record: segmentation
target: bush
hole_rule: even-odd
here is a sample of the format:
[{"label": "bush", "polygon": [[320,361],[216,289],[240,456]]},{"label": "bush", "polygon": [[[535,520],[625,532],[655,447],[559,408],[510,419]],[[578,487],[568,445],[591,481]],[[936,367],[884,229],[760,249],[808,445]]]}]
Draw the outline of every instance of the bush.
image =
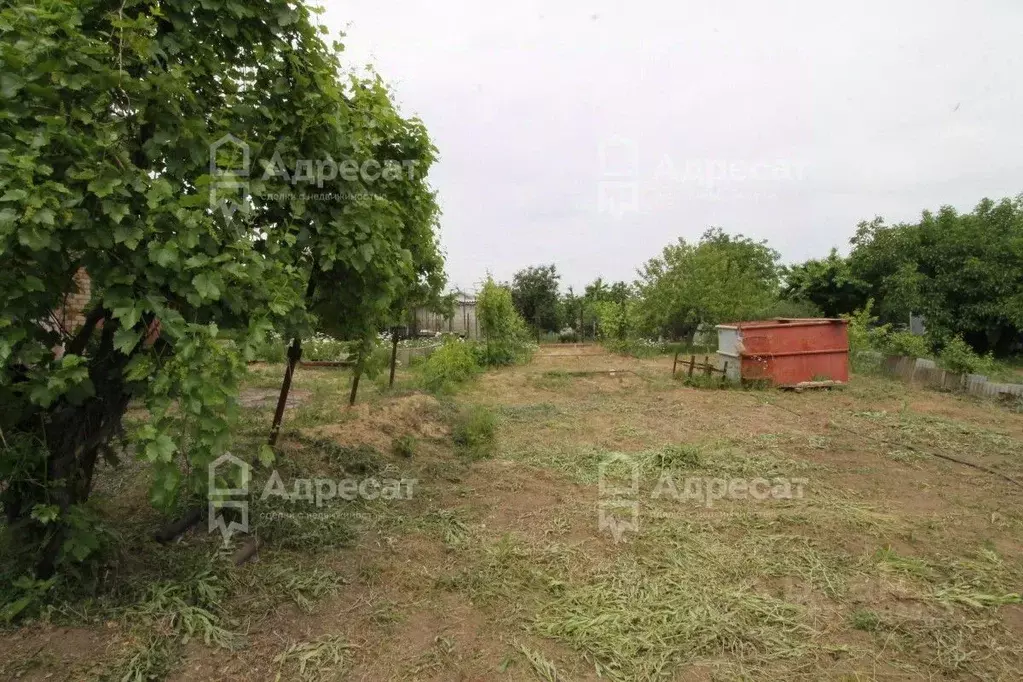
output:
[{"label": "bush", "polygon": [[[308,361],[339,361],[347,358],[355,353],[357,344],[340,340],[324,334],[317,334],[313,336],[302,340],[302,359]],[[282,363],[287,361],[287,350],[292,340],[282,338],[279,334],[272,332],[251,346],[254,354],[253,359],[270,363]]]},{"label": "bush", "polygon": [[884,346],[884,339],[890,335],[890,325],[884,325],[876,326],[877,318],[871,314],[873,306],[873,299],[869,299],[864,308],[856,311],[850,315],[843,315],[842,318],[848,320],[848,336],[850,353],[854,354],[861,351],[874,350],[882,350]]},{"label": "bush", "polygon": [[530,335],[524,322],[514,307],[510,290],[506,287],[497,284],[489,276],[477,297],[477,314],[484,343],[477,350],[477,362],[484,366],[496,366],[512,364],[528,360],[535,346],[530,341]]},{"label": "bush", "polygon": [[253,356],[254,360],[270,363],[282,363],[286,361],[286,343],[280,335],[276,333],[271,333],[252,344]]},{"label": "bush", "polygon": [[931,350],[925,338],[906,331],[888,333],[881,340],[882,346],[879,350],[890,355],[910,356],[916,358],[925,358],[930,356]]},{"label": "bush", "polygon": [[486,407],[476,405],[458,413],[453,427],[452,436],[455,445],[466,454],[475,459],[481,459],[491,455],[496,441],[497,417]]},{"label": "bush", "polygon": [[951,339],[946,343],[939,356],[939,363],[943,369],[962,374],[984,374],[991,373],[994,368],[994,359],[992,355],[982,356],[978,355],[959,335]]},{"label": "bush", "polygon": [[676,349],[681,347],[680,344],[669,344],[646,339],[609,339],[604,341],[603,345],[610,352],[617,354],[630,356],[638,358],[647,358],[668,353],[674,353]]},{"label": "bush", "polygon": [[573,329],[569,327],[561,330],[556,337],[560,343],[577,343],[581,340],[579,334]]},{"label": "bush", "polygon": [[312,338],[302,340],[302,359],[309,361],[341,361],[354,354],[357,345],[334,338],[325,334],[315,334]]},{"label": "bush", "polygon": [[450,392],[459,384],[464,382],[482,371],[472,344],[460,341],[448,340],[418,367],[422,386],[427,390],[433,392]]}]

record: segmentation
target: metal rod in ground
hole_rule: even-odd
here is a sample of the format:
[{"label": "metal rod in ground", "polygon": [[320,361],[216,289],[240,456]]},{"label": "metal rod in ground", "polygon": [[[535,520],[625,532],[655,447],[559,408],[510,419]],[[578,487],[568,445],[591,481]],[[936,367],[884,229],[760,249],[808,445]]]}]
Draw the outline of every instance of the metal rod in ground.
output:
[{"label": "metal rod in ground", "polygon": [[293,375],[301,356],[301,339],[295,336],[288,352],[288,363],[286,367],[279,397],[273,420],[268,442],[270,446],[275,445],[278,439]]},{"label": "metal rod in ground", "polygon": [[726,361],[723,363],[721,382],[723,386],[726,382],[727,376],[728,362]]},{"label": "metal rod in ground", "polygon": [[674,356],[672,372],[672,377],[675,378],[677,365],[678,363],[678,359],[680,352],[681,351],[677,351]]}]

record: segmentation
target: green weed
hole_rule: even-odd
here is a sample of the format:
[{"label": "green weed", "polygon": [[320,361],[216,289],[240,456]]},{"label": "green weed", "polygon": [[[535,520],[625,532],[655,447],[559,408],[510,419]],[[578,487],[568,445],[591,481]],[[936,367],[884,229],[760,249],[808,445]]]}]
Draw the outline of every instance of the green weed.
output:
[{"label": "green weed", "polygon": [[480,459],[488,457],[494,452],[497,434],[497,416],[487,408],[480,405],[475,405],[458,412],[452,430],[453,443],[465,454],[473,459]]},{"label": "green weed", "polygon": [[415,437],[410,434],[406,434],[393,439],[391,447],[392,453],[396,456],[404,458],[410,458],[414,457],[417,447],[417,441]]}]

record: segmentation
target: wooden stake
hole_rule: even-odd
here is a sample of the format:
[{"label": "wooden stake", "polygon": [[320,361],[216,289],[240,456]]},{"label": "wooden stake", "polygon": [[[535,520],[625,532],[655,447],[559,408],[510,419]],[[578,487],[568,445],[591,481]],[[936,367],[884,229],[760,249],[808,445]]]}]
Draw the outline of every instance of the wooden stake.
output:
[{"label": "wooden stake", "polygon": [[393,387],[395,373],[397,346],[398,348],[398,333],[397,328],[392,328],[392,349],[389,382],[389,387]]},{"label": "wooden stake", "polygon": [[295,337],[288,352],[288,360],[273,420],[268,442],[269,446],[274,446],[278,438],[295,369],[301,356],[301,338]]},{"label": "wooden stake", "polygon": [[[301,341],[300,337],[294,337],[288,353],[288,363],[285,374],[268,441],[269,446],[274,446],[277,441],[282,423],[287,400],[295,368],[301,358]],[[318,261],[314,256],[305,294],[305,299],[307,303],[311,301],[316,288],[316,278],[318,267]]]}]

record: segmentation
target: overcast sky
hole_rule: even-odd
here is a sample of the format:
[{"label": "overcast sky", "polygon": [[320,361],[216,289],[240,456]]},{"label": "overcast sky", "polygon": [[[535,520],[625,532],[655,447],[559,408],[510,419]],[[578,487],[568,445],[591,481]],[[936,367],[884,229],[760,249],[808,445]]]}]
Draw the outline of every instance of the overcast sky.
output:
[{"label": "overcast sky", "polygon": [[471,287],[489,271],[502,280],[523,266],[555,262],[563,275],[563,285],[581,286],[596,277],[633,280],[636,267],[677,237],[696,238],[711,225],[768,241],[787,262],[825,255],[832,245],[845,252],[858,221],[880,215],[892,222],[916,219],[922,209],[948,204],[967,211],[981,198],[1015,195],[1023,190],[1023,1],[888,0],[851,3],[744,0],[629,2],[568,0],[498,3],[463,0],[328,3],[324,21],[344,38],[350,64],[372,63],[393,88],[404,113],[421,116],[441,154],[431,177],[443,210],[441,235],[452,285]]}]

